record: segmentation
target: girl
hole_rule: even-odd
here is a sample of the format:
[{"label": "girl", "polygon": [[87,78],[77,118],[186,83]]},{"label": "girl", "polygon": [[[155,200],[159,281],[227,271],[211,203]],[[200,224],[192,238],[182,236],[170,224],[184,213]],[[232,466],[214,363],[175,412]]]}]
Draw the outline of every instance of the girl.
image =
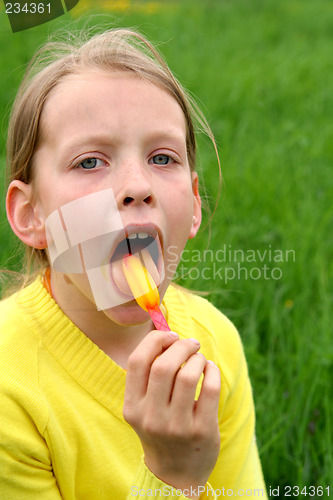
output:
[{"label": "girl", "polygon": [[[28,261],[36,264],[40,272],[30,284],[0,303],[0,497],[9,500],[83,500],[126,499],[142,497],[216,498],[221,495],[266,495],[255,441],[253,400],[244,354],[237,331],[229,321],[207,301],[171,284],[176,253],[178,261],[187,239],[195,237],[201,223],[201,206],[195,162],[194,109],[185,93],[155,49],[140,34],[126,30],[111,30],[77,46],[46,47],[30,65],[13,107],[8,133],[8,156],[10,179],[6,204],[8,219],[14,232],[27,247]],[[157,255],[147,263],[159,283],[162,306],[172,332],[154,330],[149,316],[129,296],[119,263],[126,242],[144,249],[144,240],[156,243]],[[105,267],[115,292],[103,307],[98,307],[97,295],[106,296],[92,272],[97,264],[87,265],[103,248],[109,257]],[[65,251],[52,256],[51,246],[64,235],[81,242]],[[56,264],[66,254],[70,263]],[[109,241],[99,237],[113,235]]]}]

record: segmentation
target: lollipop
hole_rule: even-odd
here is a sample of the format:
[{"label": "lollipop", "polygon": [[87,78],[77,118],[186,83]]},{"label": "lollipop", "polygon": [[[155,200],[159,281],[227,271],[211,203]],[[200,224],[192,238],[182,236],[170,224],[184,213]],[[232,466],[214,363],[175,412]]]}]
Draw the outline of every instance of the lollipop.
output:
[{"label": "lollipop", "polygon": [[139,258],[131,254],[126,254],[122,260],[122,268],[127,282],[138,305],[144,310],[148,312],[157,330],[171,331],[165,319],[159,306],[160,299],[158,289],[153,279],[147,269],[141,262]]}]

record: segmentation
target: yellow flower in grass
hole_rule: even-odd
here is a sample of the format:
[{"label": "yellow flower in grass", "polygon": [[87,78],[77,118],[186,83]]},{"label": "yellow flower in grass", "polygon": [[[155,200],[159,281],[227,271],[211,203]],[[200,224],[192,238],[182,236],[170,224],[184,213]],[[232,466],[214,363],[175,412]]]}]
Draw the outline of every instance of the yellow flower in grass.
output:
[{"label": "yellow flower in grass", "polygon": [[287,309],[291,309],[294,305],[294,301],[291,299],[287,299],[284,303],[284,307]]}]

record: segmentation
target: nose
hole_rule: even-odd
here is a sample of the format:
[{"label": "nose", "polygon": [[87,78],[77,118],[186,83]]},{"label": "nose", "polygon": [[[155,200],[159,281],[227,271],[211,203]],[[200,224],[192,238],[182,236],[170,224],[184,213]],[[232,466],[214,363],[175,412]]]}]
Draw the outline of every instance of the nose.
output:
[{"label": "nose", "polygon": [[148,166],[146,167],[137,163],[125,166],[124,165],[122,180],[121,178],[120,201],[121,205],[126,207],[133,206],[140,206],[153,205],[155,197],[153,191],[151,177]]},{"label": "nose", "polygon": [[145,197],[144,198],[140,196],[141,197],[137,197],[127,196],[123,199],[123,204],[124,206],[135,205],[137,201],[143,198],[143,201],[145,203],[148,205],[149,205],[152,203],[152,199],[151,195],[149,195]]}]

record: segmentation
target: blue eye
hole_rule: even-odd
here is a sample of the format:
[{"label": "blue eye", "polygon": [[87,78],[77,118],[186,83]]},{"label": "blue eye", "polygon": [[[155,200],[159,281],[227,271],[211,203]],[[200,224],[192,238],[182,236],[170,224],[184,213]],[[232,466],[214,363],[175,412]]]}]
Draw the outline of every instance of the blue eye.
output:
[{"label": "blue eye", "polygon": [[85,169],[93,169],[101,165],[97,163],[103,161],[99,159],[94,157],[89,157],[87,158],[86,158],[79,163],[79,167],[80,166]]},{"label": "blue eye", "polygon": [[153,163],[159,165],[166,165],[171,162],[174,161],[171,157],[165,154],[159,154],[152,157],[152,159]]}]

